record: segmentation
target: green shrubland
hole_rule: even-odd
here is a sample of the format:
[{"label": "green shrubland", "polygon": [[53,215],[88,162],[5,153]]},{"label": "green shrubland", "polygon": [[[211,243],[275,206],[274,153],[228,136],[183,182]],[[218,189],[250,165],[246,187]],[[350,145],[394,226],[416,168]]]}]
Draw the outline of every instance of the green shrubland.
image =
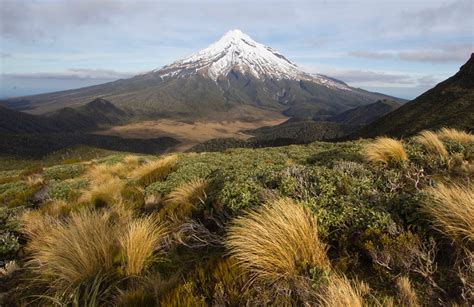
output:
[{"label": "green shrubland", "polygon": [[87,161],[68,155],[68,160],[38,164],[18,163],[19,169],[0,170],[0,304],[11,306],[30,304],[42,305],[181,306],[291,305],[356,306],[403,306],[468,305],[473,303],[474,276],[473,203],[474,146],[471,134],[449,129],[445,129],[402,140],[384,138],[337,143],[314,142],[310,144],[256,149],[245,148],[229,149],[222,152],[184,153],[159,157],[116,154]]}]

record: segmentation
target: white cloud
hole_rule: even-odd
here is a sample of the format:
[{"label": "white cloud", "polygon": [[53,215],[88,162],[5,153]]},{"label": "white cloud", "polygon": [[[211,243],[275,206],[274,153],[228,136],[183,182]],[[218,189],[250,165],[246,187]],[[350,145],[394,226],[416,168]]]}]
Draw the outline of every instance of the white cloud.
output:
[{"label": "white cloud", "polygon": [[126,78],[130,78],[137,73],[125,72],[120,72],[112,70],[100,69],[93,69],[71,68],[64,72],[45,72],[23,73],[4,73],[0,76],[3,78],[18,79],[46,79],[69,80],[83,80],[88,79],[95,80],[93,79],[102,80],[112,80]]},{"label": "white cloud", "polygon": [[470,58],[470,54],[474,52],[474,48],[472,44],[443,44],[445,45],[440,45],[429,48],[393,51],[352,51],[347,53],[348,56],[371,59],[397,59],[406,61],[438,63],[455,62],[463,62]]}]

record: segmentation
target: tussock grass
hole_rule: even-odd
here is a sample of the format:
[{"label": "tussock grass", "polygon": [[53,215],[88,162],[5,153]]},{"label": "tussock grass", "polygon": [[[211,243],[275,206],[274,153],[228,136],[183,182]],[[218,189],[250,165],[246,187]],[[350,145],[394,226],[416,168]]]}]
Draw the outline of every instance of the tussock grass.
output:
[{"label": "tussock grass", "polygon": [[178,161],[178,155],[171,155],[162,158],[158,160],[149,162],[137,168],[132,172],[131,177],[137,179],[141,185],[147,186],[154,182],[164,180],[175,168]]},{"label": "tussock grass", "polygon": [[474,185],[470,184],[465,186],[455,184],[451,185],[440,184],[427,190],[431,200],[424,203],[423,210],[431,215],[434,225],[442,232],[456,241],[466,241],[474,242]]},{"label": "tussock grass", "polygon": [[307,273],[310,268],[317,267],[329,270],[330,264],[326,254],[326,245],[319,240],[316,220],[312,214],[304,208],[296,204],[291,199],[278,199],[266,204],[257,210],[250,212],[245,216],[237,218],[228,230],[226,245],[237,264],[252,276],[253,280],[271,283],[281,280],[288,280],[296,278],[301,274]]},{"label": "tussock grass", "polygon": [[411,307],[415,307],[419,306],[418,301],[418,299],[416,293],[413,288],[411,282],[409,278],[405,276],[402,276],[398,278],[397,277],[396,284],[398,295],[398,300],[400,305],[403,306]]},{"label": "tussock grass", "polygon": [[112,305],[122,307],[133,307],[152,306],[156,306],[156,302],[153,296],[150,292],[150,289],[143,287],[137,287],[123,291],[124,290],[120,290],[116,296]]},{"label": "tussock grass", "polygon": [[128,276],[139,275],[144,272],[149,265],[153,262],[153,254],[163,248],[163,242],[168,232],[168,229],[164,223],[160,223],[159,220],[152,216],[145,217],[133,220],[127,225],[124,235],[120,238],[120,243],[122,251],[124,266],[124,273]]},{"label": "tussock grass", "polygon": [[415,137],[415,141],[423,145],[430,154],[437,155],[442,161],[446,161],[449,157],[448,151],[446,149],[444,145],[435,133],[431,131],[425,130]]},{"label": "tussock grass", "polygon": [[96,184],[101,184],[111,178],[117,177],[123,174],[125,167],[123,163],[118,163],[113,165],[109,165],[104,163],[102,164],[98,164],[93,166],[86,172],[85,176],[89,179],[91,183]]},{"label": "tussock grass", "polygon": [[109,206],[113,204],[121,201],[121,192],[125,185],[124,181],[117,177],[108,176],[104,177],[104,181],[99,184],[95,184],[92,181],[90,188],[82,193],[79,198],[78,202],[83,203],[91,203],[98,207],[105,206]]},{"label": "tussock grass", "polygon": [[446,139],[458,142],[464,144],[473,144],[474,142],[474,135],[470,133],[462,131],[457,130],[452,128],[443,128],[436,134],[442,139]]},{"label": "tussock grass", "polygon": [[62,288],[73,287],[88,279],[93,278],[99,273],[109,271],[113,266],[114,258],[117,254],[116,241],[113,235],[118,231],[110,220],[110,214],[105,212],[95,212],[86,210],[73,213],[68,220],[51,222],[49,227],[43,227],[41,231],[32,232],[28,230],[27,234],[30,240],[27,247],[31,254],[31,259],[28,264],[39,276],[53,283],[53,287]]},{"label": "tussock grass", "polygon": [[42,206],[39,210],[42,214],[45,214],[53,217],[56,218],[64,217],[68,215],[74,209],[74,205],[70,204],[63,200],[54,200]]},{"label": "tussock grass", "polygon": [[140,162],[140,158],[138,156],[132,155],[128,155],[124,157],[123,162],[125,164],[130,168],[134,168],[138,166],[139,166]]},{"label": "tussock grass", "polygon": [[56,220],[52,218],[48,215],[44,215],[38,210],[30,210],[23,213],[19,218],[22,232],[28,236],[28,237],[33,238],[36,236],[40,236],[47,233],[50,228],[54,226]]},{"label": "tussock grass", "polygon": [[405,151],[402,143],[398,140],[386,137],[379,137],[372,143],[366,146],[365,151],[365,156],[367,160],[375,164],[380,164],[387,165],[391,163],[402,163],[408,160],[408,156]]},{"label": "tussock grass", "polygon": [[361,307],[365,306],[363,296],[367,294],[370,290],[367,284],[360,282],[355,282],[353,283],[344,276],[333,275],[329,278],[326,286],[321,289],[318,295],[320,302],[322,306],[333,307]]},{"label": "tussock grass", "polygon": [[165,211],[168,213],[172,213],[178,216],[178,217],[189,216],[194,209],[196,205],[199,201],[203,201],[206,197],[206,190],[208,183],[205,179],[197,178],[185,183],[178,187],[166,196],[165,201]]}]

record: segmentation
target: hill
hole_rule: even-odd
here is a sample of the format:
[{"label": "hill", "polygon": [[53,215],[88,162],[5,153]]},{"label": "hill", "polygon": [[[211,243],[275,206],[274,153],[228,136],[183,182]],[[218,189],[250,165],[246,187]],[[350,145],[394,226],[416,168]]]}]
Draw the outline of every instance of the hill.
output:
[{"label": "hill", "polygon": [[336,143],[316,142],[310,144],[258,149],[234,149],[216,153],[184,153],[161,156],[118,154],[81,161],[68,154],[67,162],[60,158],[56,164],[39,162],[28,167],[0,169],[0,306],[52,305],[71,306],[313,306],[461,306],[474,300],[471,284],[474,205],[472,176],[474,171],[473,136],[457,132],[457,141],[441,135],[441,144],[435,148],[423,145],[418,138],[352,141]]},{"label": "hill", "polygon": [[50,114],[42,115],[34,115],[14,110],[0,106],[0,133],[17,134],[34,134],[78,132],[90,131],[124,122],[129,119],[132,115],[116,107],[111,103],[103,99],[96,99],[83,106],[75,108],[64,108]]},{"label": "hill", "polygon": [[127,79],[79,89],[12,99],[3,103],[12,108],[18,107],[32,113],[48,113],[64,107],[82,105],[96,98],[107,99],[119,108],[130,110],[148,118],[166,117],[191,119],[202,118],[227,119],[232,116],[239,117],[240,112],[232,112],[236,108],[251,108],[254,115],[263,118],[272,118],[268,111],[289,116],[311,119],[315,116],[331,116],[351,108],[372,103],[382,99],[398,99],[378,93],[374,93],[351,87],[343,82],[323,75],[306,73],[278,52],[255,41],[247,35],[238,30],[228,32],[216,42],[204,49],[164,67]]},{"label": "hill", "polygon": [[370,137],[381,135],[406,136],[414,134],[424,129],[437,129],[443,127],[450,127],[470,131],[474,131],[474,53],[470,58],[460,69],[458,73],[437,85],[423,94],[394,111],[384,116],[367,126],[357,133],[357,136]]},{"label": "hill", "polygon": [[155,154],[164,152],[175,146],[181,142],[171,137],[151,137],[146,139],[126,138],[91,134],[91,132],[130,120],[131,114],[119,109],[109,102],[102,99],[97,99],[87,104],[76,108],[65,108],[47,115],[33,115],[0,106],[0,155],[40,158],[57,150],[83,145],[112,150]]},{"label": "hill", "polygon": [[369,124],[390,112],[391,112],[402,106],[402,103],[396,101],[384,100],[380,100],[376,102],[368,105],[367,105],[354,108],[338,114],[331,118],[330,120],[338,123],[346,125],[359,126],[364,126]]}]

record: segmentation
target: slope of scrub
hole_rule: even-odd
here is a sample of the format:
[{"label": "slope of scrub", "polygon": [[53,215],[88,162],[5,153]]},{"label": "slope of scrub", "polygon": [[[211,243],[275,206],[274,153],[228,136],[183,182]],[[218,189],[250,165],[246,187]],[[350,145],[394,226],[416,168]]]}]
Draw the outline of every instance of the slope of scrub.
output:
[{"label": "slope of scrub", "polygon": [[[473,135],[446,130],[398,142],[390,139],[364,140],[340,143],[315,142],[310,144],[258,149],[232,149],[222,152],[186,153],[164,156],[139,156],[118,154],[83,162],[0,171],[0,304],[11,306],[29,303],[122,306],[142,305],[177,306],[235,305],[298,305],[319,303],[324,306],[351,306],[430,305],[468,304],[473,298],[472,262],[473,264],[472,217],[458,218],[457,212],[473,212],[472,194],[473,158]],[[242,240],[255,233],[263,234],[254,240]],[[443,218],[446,205],[453,214]]]}]

